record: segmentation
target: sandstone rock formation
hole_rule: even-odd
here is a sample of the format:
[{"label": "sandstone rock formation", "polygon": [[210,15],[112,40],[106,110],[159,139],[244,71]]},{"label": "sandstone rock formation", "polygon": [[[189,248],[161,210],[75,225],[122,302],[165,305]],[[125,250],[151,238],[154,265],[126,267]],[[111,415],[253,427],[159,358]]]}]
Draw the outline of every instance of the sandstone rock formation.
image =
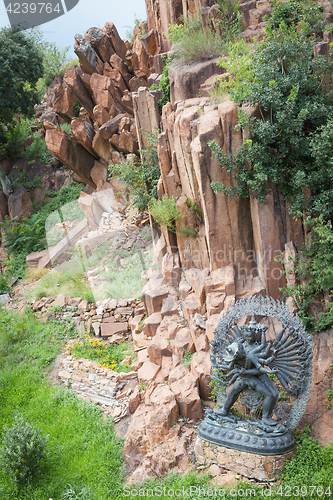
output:
[{"label": "sandstone rock formation", "polygon": [[[87,183],[95,188],[97,184],[91,179],[90,172],[97,158],[106,168],[109,164],[120,162],[128,152],[138,154],[138,140],[134,119],[131,93],[147,86],[147,81],[153,67],[153,56],[160,51],[153,31],[143,37],[140,30],[136,29],[133,44],[126,43],[120,38],[114,23],[106,23],[103,29],[91,28],[82,36],[76,34],[74,50],[79,59],[79,67],[69,66],[63,78],[58,77],[44,98],[44,103],[36,108],[36,114],[39,121],[44,124],[46,131],[45,139],[49,150],[67,166],[79,175]],[[71,123],[72,136],[59,128],[59,124]],[[141,30],[147,30],[147,23],[143,23]],[[156,125],[158,128],[160,118],[156,118]]]},{"label": "sandstone rock formation", "polygon": [[[231,265],[237,281],[233,294],[242,297],[250,291],[244,288],[243,279],[254,280],[250,288],[258,293],[261,289],[275,298],[281,297],[279,289],[286,285],[281,260],[286,246],[293,244],[297,251],[304,244],[304,231],[300,221],[295,222],[289,214],[285,201],[273,185],[267,185],[266,203],[259,203],[254,196],[249,199],[227,197],[223,194],[215,194],[211,187],[211,181],[217,181],[232,186],[233,181],[230,174],[222,170],[208,143],[213,139],[222,147],[225,153],[235,152],[242,143],[246,132],[236,131],[235,127],[237,120],[237,105],[228,100],[219,105],[213,103],[207,98],[191,98],[164,106],[162,116],[161,127],[163,131],[160,135],[158,149],[163,190],[170,197],[175,196],[179,199],[177,205],[183,217],[177,224],[178,232],[170,238],[165,234],[169,256],[178,251],[181,264],[184,270],[192,268],[215,270]],[[208,292],[209,299],[208,310],[220,312],[219,302],[226,291],[213,289]],[[183,227],[189,227],[195,235],[184,235]],[[190,299],[192,309],[195,305],[194,297]],[[197,206],[197,211],[188,207]]]}]

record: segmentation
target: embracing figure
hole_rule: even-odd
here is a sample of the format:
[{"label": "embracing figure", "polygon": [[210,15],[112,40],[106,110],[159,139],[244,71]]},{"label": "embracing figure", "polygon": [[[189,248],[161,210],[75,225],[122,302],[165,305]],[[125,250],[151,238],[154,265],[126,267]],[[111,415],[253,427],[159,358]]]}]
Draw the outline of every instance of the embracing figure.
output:
[{"label": "embracing figure", "polygon": [[[267,326],[257,323],[252,319],[249,325],[243,325],[239,328],[234,320],[230,325],[229,332],[238,339],[228,346],[222,353],[221,357],[223,362],[217,365],[222,371],[226,371],[232,378],[228,384],[233,384],[225,400],[221,409],[217,410],[217,413],[222,416],[226,416],[230,414],[230,409],[237,400],[240,393],[247,388],[254,390],[260,395],[264,397],[262,420],[266,425],[276,425],[277,421],[271,418],[272,413],[278,401],[279,393],[273,381],[266,375],[276,373],[276,369],[270,369],[263,367],[272,363],[275,358],[274,350],[272,350],[272,341],[267,344],[266,335]],[[261,338],[259,344],[258,340],[259,334]]]}]

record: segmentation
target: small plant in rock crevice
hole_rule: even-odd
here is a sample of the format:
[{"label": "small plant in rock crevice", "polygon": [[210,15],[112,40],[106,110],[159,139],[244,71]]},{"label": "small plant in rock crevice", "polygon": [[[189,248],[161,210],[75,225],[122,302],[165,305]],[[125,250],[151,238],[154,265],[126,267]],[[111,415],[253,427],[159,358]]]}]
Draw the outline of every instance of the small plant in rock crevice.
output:
[{"label": "small plant in rock crevice", "polygon": [[176,222],[180,220],[182,216],[176,205],[177,201],[176,198],[170,197],[166,194],[159,200],[153,200],[150,205],[150,212],[153,217],[157,223],[164,226],[169,230],[176,233]]},{"label": "small plant in rock crevice", "polygon": [[157,141],[158,143],[157,133],[153,133],[146,131],[142,131],[147,139],[147,147],[140,151],[140,158],[133,158],[123,163],[109,166],[110,177],[117,176],[120,180],[124,182],[125,187],[130,190],[134,206],[141,212],[145,211],[148,207],[152,200],[157,199],[157,185],[160,175],[160,171],[157,150]]},{"label": "small plant in rock crevice", "polygon": [[186,199],[186,204],[188,207],[189,208],[194,211],[199,218],[200,219],[202,219],[203,215],[203,211],[199,206],[197,203],[198,202],[194,202],[189,198]]},{"label": "small plant in rock crevice", "polygon": [[189,364],[193,359],[194,354],[189,351],[187,351],[185,350],[183,354],[182,362],[187,368]]}]

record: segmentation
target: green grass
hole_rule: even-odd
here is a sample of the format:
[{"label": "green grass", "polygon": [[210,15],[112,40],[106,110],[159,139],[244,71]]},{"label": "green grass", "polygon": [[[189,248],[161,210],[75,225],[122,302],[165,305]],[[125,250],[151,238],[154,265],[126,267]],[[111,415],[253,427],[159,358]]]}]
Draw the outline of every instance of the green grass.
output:
[{"label": "green grass", "polygon": [[145,283],[145,281],[141,279],[142,270],[151,268],[152,260],[152,251],[145,253],[141,251],[129,252],[123,250],[122,254],[121,264],[114,254],[112,253],[106,263],[108,271],[99,270],[101,277],[109,282],[105,288],[105,296],[117,299],[120,298],[137,298],[141,297],[142,289]]},{"label": "green grass", "polygon": [[[55,297],[61,293],[65,294],[71,297],[80,297],[87,300],[90,302],[94,302],[94,296],[89,285],[84,281],[82,271],[81,269],[75,270],[72,272],[61,272],[53,270],[44,275],[41,279],[32,289],[31,293],[28,295],[30,299],[39,299],[43,297]],[[75,266],[76,262],[72,264]]]},{"label": "green grass", "polygon": [[[151,267],[152,261],[152,251],[129,251],[122,249],[116,252],[111,251],[109,243],[105,243],[93,251],[89,259],[84,258],[76,249],[69,250],[69,260],[43,275],[27,296],[32,300],[50,296],[55,296],[62,293],[72,297],[81,297],[91,302],[107,298],[140,298],[145,281],[141,277],[142,271]],[[83,274],[86,269],[97,267],[99,263],[98,275],[101,281],[99,285],[91,286],[84,278]]]},{"label": "green grass", "polygon": [[47,499],[61,500],[69,484],[78,489],[84,487],[90,490],[89,500],[107,500],[121,498],[119,494],[122,488],[122,441],[115,436],[109,419],[102,418],[102,412],[97,406],[81,401],[67,389],[50,387],[44,374],[68,337],[73,335],[72,329],[61,321],[41,325],[29,314],[19,317],[1,309],[0,328],[0,439],[2,440],[5,427],[10,427],[16,416],[21,416],[32,425],[38,427],[43,435],[48,435],[47,457],[43,464],[40,475],[32,482],[19,490],[5,475],[0,474],[0,498],[4,500],[43,500]]}]

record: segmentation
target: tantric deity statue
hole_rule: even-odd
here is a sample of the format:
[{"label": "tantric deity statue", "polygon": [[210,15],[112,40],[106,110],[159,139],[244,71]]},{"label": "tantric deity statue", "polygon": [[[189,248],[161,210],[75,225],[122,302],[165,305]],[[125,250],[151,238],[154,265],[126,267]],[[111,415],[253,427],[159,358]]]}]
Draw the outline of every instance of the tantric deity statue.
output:
[{"label": "tantric deity statue", "polygon": [[[200,424],[199,435],[202,439],[231,448],[263,454],[281,454],[291,450],[295,445],[291,430],[297,426],[304,413],[311,389],[312,373],[312,354],[313,344],[312,337],[306,333],[298,318],[292,314],[283,302],[275,302],[272,298],[257,297],[239,301],[230,308],[222,318],[215,332],[215,338],[211,344],[213,372],[212,378],[216,384],[219,407],[214,411],[208,410],[204,421]],[[255,316],[264,317],[267,324],[269,317],[275,318],[281,327],[275,338],[266,339],[268,326],[255,320]],[[247,323],[238,326],[237,321],[243,318],[251,318]],[[280,391],[289,402],[279,403]],[[245,415],[240,413],[241,406],[245,407]]]}]

